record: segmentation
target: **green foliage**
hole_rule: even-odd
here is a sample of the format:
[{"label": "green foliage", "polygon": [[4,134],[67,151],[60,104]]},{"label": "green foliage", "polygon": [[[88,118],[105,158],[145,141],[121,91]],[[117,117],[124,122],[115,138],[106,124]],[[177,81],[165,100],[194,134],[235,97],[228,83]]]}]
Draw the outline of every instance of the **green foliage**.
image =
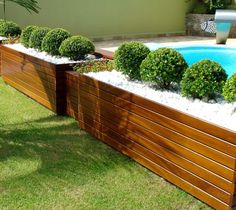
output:
[{"label": "green foliage", "polygon": [[109,60],[105,59],[106,60],[94,60],[86,62],[82,62],[78,64],[74,67],[74,70],[80,73],[96,72],[105,71],[110,71],[114,69],[114,62],[113,60]]},{"label": "green foliage", "polygon": [[59,49],[60,54],[63,56],[69,57],[70,59],[75,60],[79,60],[84,59],[85,55],[90,53],[94,52],[95,48],[93,43],[88,39],[86,37],[80,36],[72,36],[63,41]]},{"label": "green foliage", "polygon": [[4,16],[5,21],[6,19],[6,4],[7,2],[11,2],[15,3],[20,6],[24,8],[29,12],[31,13],[32,12],[38,13],[40,8],[38,5],[38,2],[35,0],[4,0],[2,1]]},{"label": "green foliage", "polygon": [[191,97],[196,98],[204,98],[202,97],[214,98],[215,94],[217,93],[221,93],[224,85],[227,78],[227,75],[224,69],[216,62],[208,60],[202,60],[192,65],[192,67],[188,68],[185,72],[183,78],[181,82],[181,92],[183,96]]},{"label": "green foliage", "polygon": [[143,61],[141,65],[141,70],[140,72],[142,80],[146,81],[155,82],[160,88],[164,88],[166,89],[170,88],[171,83],[174,82],[178,83],[181,81],[183,74],[187,68],[188,66],[185,60],[181,54],[175,50],[174,49],[166,48],[161,48],[159,49],[151,52]]},{"label": "green foliage", "polygon": [[59,48],[62,42],[68,38],[71,37],[71,34],[67,31],[61,28],[55,28],[57,29],[53,29],[47,33],[45,37],[43,38],[42,45],[42,50],[52,55],[60,55]]},{"label": "green foliage", "polygon": [[192,13],[197,14],[207,14],[208,13],[208,9],[207,5],[206,5],[202,3],[198,3],[194,8]]},{"label": "green foliage", "polygon": [[29,43],[29,47],[37,49],[41,51],[42,47],[41,47],[43,39],[46,35],[51,29],[46,27],[41,27],[39,28],[38,28],[32,31],[31,35],[30,36]]},{"label": "green foliage", "polygon": [[33,31],[39,28],[36,26],[31,25],[26,27],[22,30],[21,37],[21,43],[22,43],[24,47],[28,48],[30,43],[29,44],[30,37]]},{"label": "green foliage", "polygon": [[[195,7],[193,11],[193,13],[203,14],[204,10],[206,14],[215,14],[216,9],[224,9],[229,7],[234,4],[234,1],[232,0],[197,0],[196,3]],[[186,0],[186,2],[192,1],[190,0]],[[205,10],[206,8],[206,12]]]},{"label": "green foliage", "polygon": [[11,36],[15,37],[20,35],[21,33],[21,28],[15,23],[11,21],[6,21],[0,20],[0,36],[7,37]]},{"label": "green foliage", "polygon": [[133,42],[135,41],[131,42],[123,43],[118,49],[115,53],[114,57],[116,69],[121,71],[123,74],[127,75],[133,80],[135,79],[140,80],[140,65],[142,61],[146,58],[150,51],[143,43],[139,42]]},{"label": "green foliage", "polygon": [[226,82],[223,88],[223,95],[226,100],[230,102],[236,101],[236,73],[232,75]]}]

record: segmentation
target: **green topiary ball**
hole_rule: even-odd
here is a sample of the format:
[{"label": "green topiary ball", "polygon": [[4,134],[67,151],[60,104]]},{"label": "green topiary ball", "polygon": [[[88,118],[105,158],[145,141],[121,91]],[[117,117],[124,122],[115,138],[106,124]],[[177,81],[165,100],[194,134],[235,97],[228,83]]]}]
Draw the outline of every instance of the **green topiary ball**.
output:
[{"label": "green topiary ball", "polygon": [[70,59],[75,60],[79,60],[84,59],[84,58],[86,54],[94,52],[95,48],[93,43],[88,39],[82,36],[72,36],[63,41],[59,49],[60,54],[63,56],[69,57]]},{"label": "green topiary ball", "polygon": [[31,25],[26,27],[22,30],[21,37],[21,42],[24,47],[28,48],[29,46],[29,40],[31,35],[34,30],[38,29],[38,27],[36,26]]},{"label": "green topiary ball", "polygon": [[183,74],[187,68],[188,66],[185,60],[181,54],[175,50],[174,49],[166,48],[161,48],[159,49],[154,51],[149,54],[143,61],[141,65],[141,72],[140,72],[142,80],[151,82],[155,82],[160,88],[164,88],[166,89],[170,88],[171,83],[174,82],[178,83],[181,81]]},{"label": "green topiary ball", "polygon": [[216,62],[209,60],[202,60],[192,65],[192,67],[188,68],[184,74],[183,78],[181,82],[181,92],[183,96],[191,97],[196,98],[204,98],[202,97],[214,98],[215,94],[217,93],[221,93],[224,85],[227,78],[227,75],[224,69]]},{"label": "green topiary ball", "polygon": [[232,75],[226,82],[223,88],[223,95],[226,100],[230,102],[236,101],[236,73]]},{"label": "green topiary ball", "polygon": [[7,37],[11,36],[15,37],[20,35],[21,33],[21,28],[15,23],[11,21],[7,21],[1,20],[0,23],[0,36]]},{"label": "green topiary ball", "polygon": [[43,39],[46,35],[51,29],[46,27],[42,27],[38,28],[32,31],[29,41],[29,47],[37,49],[41,51],[42,49],[42,47],[41,47]]},{"label": "green topiary ball", "polygon": [[143,43],[139,42],[133,42],[135,41],[131,42],[123,43],[118,49],[115,53],[114,60],[116,69],[119,70],[126,75],[127,75],[131,78],[129,79],[136,80],[134,79],[140,80],[140,65],[142,61],[146,58],[150,51]]},{"label": "green topiary ball", "polygon": [[43,38],[42,45],[42,50],[52,55],[60,55],[59,48],[62,42],[66,39],[72,36],[71,35],[68,31],[67,31],[63,29],[59,28],[55,28],[57,29],[53,29],[47,33],[47,35]]}]

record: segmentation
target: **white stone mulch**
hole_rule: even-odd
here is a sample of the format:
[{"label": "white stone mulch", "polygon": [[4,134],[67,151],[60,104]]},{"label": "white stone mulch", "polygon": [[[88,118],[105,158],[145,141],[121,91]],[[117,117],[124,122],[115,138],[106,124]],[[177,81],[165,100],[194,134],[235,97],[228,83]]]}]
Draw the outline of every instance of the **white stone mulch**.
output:
[{"label": "white stone mulch", "polygon": [[[32,48],[25,48],[22,44],[18,43],[16,44],[5,44],[4,46],[8,47],[15,50],[26,54],[31,56],[36,57],[42,60],[46,61],[50,63],[57,64],[75,64],[77,63],[86,61],[87,60],[82,61],[78,61],[70,60],[69,58],[60,56],[55,56],[49,55],[49,54],[45,52],[41,52]],[[89,56],[88,59],[89,61]]]}]

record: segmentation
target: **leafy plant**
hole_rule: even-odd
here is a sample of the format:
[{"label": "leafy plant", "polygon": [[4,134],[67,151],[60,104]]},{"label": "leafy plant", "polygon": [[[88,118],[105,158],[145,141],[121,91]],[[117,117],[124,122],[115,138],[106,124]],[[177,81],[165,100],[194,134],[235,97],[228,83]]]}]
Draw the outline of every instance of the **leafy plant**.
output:
[{"label": "leafy plant", "polygon": [[80,73],[96,72],[105,71],[110,71],[114,69],[114,61],[112,60],[105,59],[103,60],[95,60],[84,62],[82,62],[78,64],[74,67],[74,70]]},{"label": "leafy plant", "polygon": [[160,88],[169,89],[172,82],[174,82],[178,83],[181,81],[183,74],[188,66],[185,60],[180,53],[173,49],[167,48],[161,48],[159,49],[151,52],[143,61],[141,65],[141,70],[140,72],[142,80],[146,81],[155,82]]},{"label": "leafy plant", "polygon": [[93,43],[88,39],[86,37],[80,36],[72,36],[63,41],[59,49],[60,54],[63,56],[69,57],[70,59],[75,60],[79,60],[84,59],[85,55],[90,53],[94,52],[95,48]]},{"label": "leafy plant", "polygon": [[[215,13],[216,9],[224,9],[234,4],[234,0],[197,0],[197,3],[193,11],[196,13],[199,11],[200,11],[200,15],[206,8],[206,13],[213,14]],[[186,0],[186,2],[192,1],[190,0]]]},{"label": "leafy plant", "polygon": [[30,37],[33,31],[39,28],[36,26],[31,25],[26,27],[22,30],[21,37],[21,43],[22,43],[24,47],[28,48],[29,47],[29,43]]},{"label": "leafy plant", "polygon": [[232,75],[226,82],[223,88],[223,95],[226,100],[230,102],[236,101],[236,73]]},{"label": "leafy plant", "polygon": [[0,36],[6,37],[13,36],[11,37],[16,37],[20,35],[21,33],[21,28],[15,23],[11,21],[2,21],[1,19],[0,24]]},{"label": "leafy plant", "polygon": [[20,6],[24,8],[29,12],[31,13],[32,12],[39,13],[40,6],[39,8],[38,3],[36,0],[3,0],[2,2],[3,6],[4,16],[4,20],[6,20],[6,4],[7,2],[11,2],[15,3]]},{"label": "leafy plant", "polygon": [[224,85],[227,78],[227,75],[224,69],[216,62],[209,60],[202,60],[192,65],[192,67],[188,68],[185,72],[183,78],[181,82],[181,92],[183,96],[191,97],[196,98],[201,98],[205,97],[210,98],[214,98],[215,94],[218,93],[222,93],[222,89]]},{"label": "leafy plant", "polygon": [[68,38],[71,37],[71,34],[67,31],[61,28],[57,28],[49,31],[43,39],[42,44],[42,50],[52,55],[60,55],[59,48],[62,42]]},{"label": "leafy plant", "polygon": [[42,45],[41,47],[43,39],[46,35],[51,29],[46,27],[41,27],[39,28],[38,28],[32,31],[31,35],[30,36],[29,43],[29,47],[37,49],[41,51],[42,49]]},{"label": "leafy plant", "polygon": [[118,49],[115,53],[114,57],[116,69],[119,70],[130,77],[130,79],[134,80],[135,79],[140,80],[140,65],[142,61],[146,58],[150,51],[143,43],[139,42],[133,42],[135,41],[131,42],[123,43]]}]

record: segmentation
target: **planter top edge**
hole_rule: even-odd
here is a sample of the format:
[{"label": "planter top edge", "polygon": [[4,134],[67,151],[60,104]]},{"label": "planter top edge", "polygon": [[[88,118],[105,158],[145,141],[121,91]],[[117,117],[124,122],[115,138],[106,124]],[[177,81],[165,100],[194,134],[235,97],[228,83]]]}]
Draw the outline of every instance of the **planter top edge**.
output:
[{"label": "planter top edge", "polygon": [[[186,120],[178,121],[188,126],[191,126],[196,129],[204,132],[206,131],[205,129],[200,127],[201,126],[194,126],[187,123],[186,124],[187,119],[195,121],[195,124],[199,123],[203,125],[205,125],[211,128],[212,130],[210,135],[214,136],[221,139],[232,143],[232,141],[234,141],[236,145],[236,131],[233,130],[211,122],[201,118],[199,118],[195,116],[190,114],[174,108],[161,103],[155,101],[136,94],[129,91],[116,86],[110,84],[99,80],[88,75],[80,74],[79,75],[79,80],[83,80],[82,78],[88,79],[104,85],[112,87],[113,89],[117,89],[123,92],[127,92],[130,96],[130,98],[139,98],[143,99],[151,104],[156,105],[170,111],[178,114],[184,117],[186,117]],[[220,132],[227,133],[231,136],[233,136],[233,140],[232,137],[230,140],[226,140],[218,136],[213,134],[215,131],[213,130],[219,130],[218,133]]]}]

